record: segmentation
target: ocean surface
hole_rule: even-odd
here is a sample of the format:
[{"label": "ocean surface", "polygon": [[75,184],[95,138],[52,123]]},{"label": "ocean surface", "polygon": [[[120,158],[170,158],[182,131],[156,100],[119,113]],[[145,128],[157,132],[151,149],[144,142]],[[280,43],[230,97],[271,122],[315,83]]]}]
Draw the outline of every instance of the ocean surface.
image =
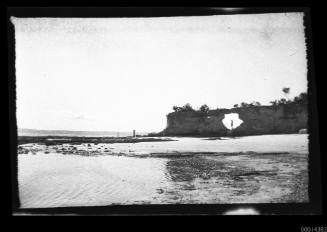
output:
[{"label": "ocean surface", "polygon": [[[293,135],[274,135],[252,136],[236,138],[222,138],[222,140],[207,140],[203,138],[172,138],[177,141],[107,144],[94,144],[87,148],[104,155],[91,156],[65,155],[45,147],[40,149],[35,155],[29,154],[18,154],[18,171],[19,193],[22,208],[34,208],[80,206],[95,206],[117,204],[190,204],[221,203],[267,203],[304,202],[308,201],[307,189],[308,143],[308,134],[295,134]],[[226,155],[200,155],[193,157],[168,157],[158,158],[154,157],[140,158],[137,154],[157,152],[225,152]],[[131,157],[123,155],[107,155],[101,152],[108,148],[114,153],[135,154]],[[26,144],[25,147],[39,147],[43,145],[31,144]],[[250,152],[254,152],[235,155],[234,152]],[[299,185],[304,187],[299,190]],[[281,154],[270,154],[274,152]]]},{"label": "ocean surface", "polygon": [[[66,136],[87,137],[117,137],[121,136],[122,137],[131,136],[133,135],[133,131],[128,132],[120,131],[79,131],[59,130],[45,130],[27,129],[19,128],[18,131],[18,136]],[[147,132],[142,132],[136,131],[137,136],[138,135],[145,135],[149,133]]]}]

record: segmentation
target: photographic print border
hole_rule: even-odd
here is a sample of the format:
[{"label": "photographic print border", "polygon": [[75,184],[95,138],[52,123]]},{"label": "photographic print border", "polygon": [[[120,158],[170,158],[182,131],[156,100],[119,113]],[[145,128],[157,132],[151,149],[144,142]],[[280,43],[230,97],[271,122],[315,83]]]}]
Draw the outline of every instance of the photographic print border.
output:
[{"label": "photographic print border", "polygon": [[[266,7],[242,8],[231,10],[225,8],[215,7],[100,7],[7,7],[7,14],[8,49],[9,87],[10,149],[11,171],[12,195],[12,211],[14,215],[27,214],[58,214],[63,215],[67,214],[90,215],[190,215],[206,214],[204,215],[213,215],[222,214],[228,210],[242,208],[251,208],[256,210],[261,214],[294,215],[321,214],[322,207],[321,192],[321,168],[319,144],[319,134],[317,101],[312,34],[311,19],[311,12],[309,7]],[[10,21],[10,17],[75,17],[79,18],[100,17],[163,17],[186,16],[201,16],[231,14],[285,13],[289,12],[303,12],[307,51],[309,112],[308,128],[309,134],[309,203],[294,203],[252,204],[211,204],[151,205],[118,205],[83,207],[71,207],[20,209],[17,174],[17,131],[16,108],[15,47],[15,36],[14,27]]]}]

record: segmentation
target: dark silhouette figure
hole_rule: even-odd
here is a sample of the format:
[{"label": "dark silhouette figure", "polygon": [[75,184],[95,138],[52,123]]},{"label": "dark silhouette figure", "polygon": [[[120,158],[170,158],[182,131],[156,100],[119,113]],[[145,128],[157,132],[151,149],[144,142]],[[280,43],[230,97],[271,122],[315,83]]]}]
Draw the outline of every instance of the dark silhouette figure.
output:
[{"label": "dark silhouette figure", "polygon": [[231,130],[233,130],[233,120],[231,120]]}]

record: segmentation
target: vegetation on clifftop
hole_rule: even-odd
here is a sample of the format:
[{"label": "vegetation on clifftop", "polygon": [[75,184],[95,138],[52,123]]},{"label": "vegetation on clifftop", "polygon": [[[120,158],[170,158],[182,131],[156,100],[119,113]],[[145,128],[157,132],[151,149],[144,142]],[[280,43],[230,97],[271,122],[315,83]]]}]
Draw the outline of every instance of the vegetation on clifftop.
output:
[{"label": "vegetation on clifftop", "polygon": [[[290,88],[283,88],[282,90],[286,98],[282,98],[278,100],[270,101],[272,107],[273,106],[277,106],[289,104],[296,104],[303,105],[307,104],[308,100],[307,93],[304,92],[299,94],[299,95],[294,97],[292,100],[287,97],[290,91]],[[211,109],[205,104],[201,106],[200,106],[198,110],[196,110],[188,103],[181,107],[175,106],[173,106],[174,113],[175,112],[195,112],[195,111],[204,113],[208,113]],[[232,107],[236,108],[240,108],[255,107],[262,106],[260,102],[256,101],[254,101],[250,103],[243,102],[239,104],[236,104]]]}]

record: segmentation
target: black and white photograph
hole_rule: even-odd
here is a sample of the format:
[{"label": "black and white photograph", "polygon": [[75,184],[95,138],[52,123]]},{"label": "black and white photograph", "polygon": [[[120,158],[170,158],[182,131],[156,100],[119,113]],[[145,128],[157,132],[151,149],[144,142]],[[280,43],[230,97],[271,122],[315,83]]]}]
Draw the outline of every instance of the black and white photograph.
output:
[{"label": "black and white photograph", "polygon": [[[10,17],[13,33],[14,58],[15,124],[17,130],[16,163],[17,193],[20,209],[41,209],[110,206],[131,206],[218,205],[303,204],[310,203],[310,145],[309,109],[308,51],[310,46],[305,24],[306,12],[278,12],[239,14],[229,8],[228,14],[152,17]],[[229,214],[260,214],[255,208],[223,212]]]}]

